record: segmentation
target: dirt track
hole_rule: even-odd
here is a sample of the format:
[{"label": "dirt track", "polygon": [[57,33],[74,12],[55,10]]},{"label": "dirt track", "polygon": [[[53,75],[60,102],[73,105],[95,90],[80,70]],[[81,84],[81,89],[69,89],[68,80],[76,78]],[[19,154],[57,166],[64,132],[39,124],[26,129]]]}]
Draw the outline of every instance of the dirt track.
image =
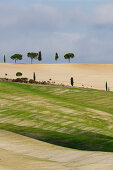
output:
[{"label": "dirt track", "polygon": [[23,73],[23,77],[26,77],[30,79],[33,78],[33,74],[35,71],[36,75],[37,81],[47,81],[51,78],[53,82],[61,84],[70,85],[70,78],[73,77],[74,79],[75,84],[74,85],[78,87],[92,88],[97,89],[104,89],[105,91],[105,86],[106,80],[108,83],[109,89],[113,91],[113,64],[31,64],[16,64],[0,63],[0,77],[4,78],[6,73],[7,73],[7,78],[16,78],[16,72],[20,71],[21,72]]},{"label": "dirt track", "polygon": [[2,130],[0,130],[0,169],[3,170],[39,170],[48,169],[57,170],[55,169],[62,170],[75,170],[73,169],[80,170],[113,170],[113,154],[111,153],[96,152],[80,151],[69,149],[68,149],[50,144],[36,140],[26,137],[10,132]]}]

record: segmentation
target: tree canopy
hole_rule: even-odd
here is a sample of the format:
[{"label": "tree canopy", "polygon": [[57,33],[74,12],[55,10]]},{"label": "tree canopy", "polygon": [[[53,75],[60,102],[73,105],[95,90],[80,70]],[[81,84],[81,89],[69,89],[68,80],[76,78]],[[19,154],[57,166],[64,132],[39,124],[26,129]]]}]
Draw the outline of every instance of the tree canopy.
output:
[{"label": "tree canopy", "polygon": [[75,57],[73,53],[68,53],[64,55],[64,58],[69,60],[69,64],[70,63],[70,59]]},{"label": "tree canopy", "polygon": [[15,54],[10,57],[12,60],[15,60],[15,64],[17,60],[22,60],[22,55],[20,54]]},{"label": "tree canopy", "polygon": [[27,54],[27,55],[30,59],[31,57],[31,63],[32,65],[32,60],[35,59],[37,59],[38,55],[39,54],[34,52],[30,52],[28,53]]}]

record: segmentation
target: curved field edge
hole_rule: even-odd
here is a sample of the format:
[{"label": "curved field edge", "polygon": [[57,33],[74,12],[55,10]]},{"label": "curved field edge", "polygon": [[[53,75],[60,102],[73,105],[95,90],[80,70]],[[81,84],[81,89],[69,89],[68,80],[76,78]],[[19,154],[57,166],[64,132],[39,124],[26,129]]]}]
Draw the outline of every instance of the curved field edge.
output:
[{"label": "curved field edge", "polygon": [[20,84],[8,82],[0,82],[0,129],[4,129],[31,137],[37,139],[58,145],[76,149],[87,150],[104,151],[109,152],[113,152],[113,97],[113,92],[108,92],[95,90],[71,88],[66,87],[44,86],[34,85]]},{"label": "curved field edge", "polygon": [[[104,152],[84,151],[80,151],[73,149],[66,148],[54,145],[44,142],[37,140],[21,135],[11,132],[4,130],[0,130],[0,157],[2,158],[0,161],[0,168],[6,170],[7,168],[12,170],[15,169],[33,169],[44,169],[49,169],[47,170],[54,169],[69,169],[67,170],[74,169],[78,170],[82,169],[93,170],[95,169],[104,170],[108,169],[111,170],[113,169],[113,153]],[[27,146],[26,144],[27,141]]]}]

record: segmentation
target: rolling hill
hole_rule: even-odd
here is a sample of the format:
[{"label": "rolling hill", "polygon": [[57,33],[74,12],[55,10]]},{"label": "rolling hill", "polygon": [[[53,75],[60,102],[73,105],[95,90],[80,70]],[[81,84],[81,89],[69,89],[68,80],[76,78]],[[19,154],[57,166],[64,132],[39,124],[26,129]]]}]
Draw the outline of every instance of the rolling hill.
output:
[{"label": "rolling hill", "polygon": [[112,170],[113,168],[113,104],[113,92],[108,92],[96,90],[66,87],[48,86],[38,85],[22,84],[10,82],[1,82],[0,83],[0,169],[10,170],[17,169],[18,165],[22,169],[36,169],[37,165],[41,169],[78,169],[78,170],[83,169],[91,170],[96,169],[103,170],[107,169]]}]

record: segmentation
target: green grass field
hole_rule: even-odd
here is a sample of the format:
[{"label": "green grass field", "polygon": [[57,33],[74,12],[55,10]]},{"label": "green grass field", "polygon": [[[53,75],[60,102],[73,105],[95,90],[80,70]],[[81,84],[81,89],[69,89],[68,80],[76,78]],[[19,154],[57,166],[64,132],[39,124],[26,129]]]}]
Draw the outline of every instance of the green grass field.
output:
[{"label": "green grass field", "polygon": [[75,149],[88,150],[104,151],[113,152],[113,93],[111,92],[100,91],[98,90],[83,89],[64,87],[46,86],[38,85],[34,85],[22,84],[7,82],[0,82],[0,129],[4,129],[21,134],[50,143]]}]

